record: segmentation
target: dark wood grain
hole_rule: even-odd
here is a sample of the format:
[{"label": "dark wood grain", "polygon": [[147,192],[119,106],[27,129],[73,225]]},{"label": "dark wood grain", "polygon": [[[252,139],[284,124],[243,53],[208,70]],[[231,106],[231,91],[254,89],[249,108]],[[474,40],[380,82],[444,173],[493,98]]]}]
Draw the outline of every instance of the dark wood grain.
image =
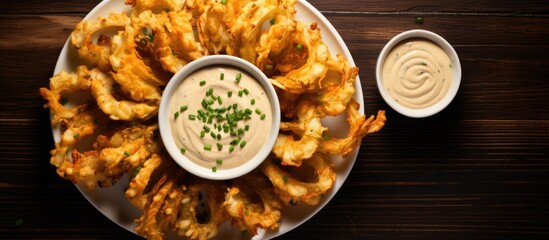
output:
[{"label": "dark wood grain", "polygon": [[[290,239],[549,239],[549,109],[549,60],[549,5],[544,1],[431,1],[414,1],[348,0],[340,2],[315,0],[310,3],[323,12],[345,40],[360,71],[367,113],[373,113],[378,109],[387,109],[388,122],[381,133],[365,137],[357,161],[348,179],[332,201],[310,220],[281,238]],[[72,238],[101,239],[131,239],[135,236],[111,222],[94,208],[71,183],[59,178],[49,163],[49,151],[53,146],[48,113],[37,89],[47,85],[62,47],[73,28],[99,1],[78,0],[66,1],[10,1],[0,1],[0,27],[3,33],[0,43],[0,127],[0,239],[49,239]],[[447,109],[434,116],[422,119],[407,118],[390,109],[379,95],[375,81],[375,65],[379,52],[390,38],[403,31],[417,28],[434,31],[450,42],[459,54],[463,71],[462,83],[458,95]],[[424,24],[414,23],[415,16],[424,16]],[[16,228],[15,220],[24,219],[24,224]]]}]

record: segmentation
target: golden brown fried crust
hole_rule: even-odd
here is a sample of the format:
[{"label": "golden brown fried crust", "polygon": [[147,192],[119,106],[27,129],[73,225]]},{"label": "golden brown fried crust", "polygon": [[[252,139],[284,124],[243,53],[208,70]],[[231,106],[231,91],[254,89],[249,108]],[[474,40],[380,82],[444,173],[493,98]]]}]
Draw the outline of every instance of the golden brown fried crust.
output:
[{"label": "golden brown fried crust", "polygon": [[[51,152],[50,162],[61,177],[83,185],[90,189],[113,186],[124,174],[132,174],[125,194],[127,201],[144,212],[136,221],[136,232],[149,239],[163,239],[167,230],[190,239],[208,239],[216,236],[220,225],[230,219],[233,226],[254,235],[261,229],[276,229],[280,225],[282,205],[299,204],[317,205],[322,197],[332,188],[336,178],[336,174],[329,161],[331,155],[346,156],[358,147],[363,137],[379,130],[385,125],[386,119],[384,110],[368,118],[359,113],[359,105],[354,98],[358,68],[351,66],[342,54],[332,56],[316,23],[306,24],[295,20],[295,0],[219,1],[201,0],[126,0],[125,4],[132,6],[132,13],[112,13],[95,21],[81,21],[71,34],[71,44],[78,49],[78,55],[88,66],[79,66],[72,72],[62,71],[51,78],[49,87],[40,89],[41,96],[48,102],[45,106],[50,108],[52,125],[61,124],[61,140]],[[225,182],[203,180],[186,173],[165,153],[157,133],[157,112],[163,88],[175,72],[194,60],[209,54],[227,54],[240,57],[256,65],[269,77],[277,92],[284,118],[271,156],[257,169],[239,178]],[[350,132],[345,138],[333,138],[322,124],[321,117],[338,116],[347,113]],[[89,96],[89,101],[65,103],[65,96]],[[203,205],[208,215],[204,217],[197,210]],[[95,142],[81,141],[84,137],[95,138]],[[114,36],[102,32],[115,29]],[[314,175],[314,179],[306,179],[306,175]]]}]

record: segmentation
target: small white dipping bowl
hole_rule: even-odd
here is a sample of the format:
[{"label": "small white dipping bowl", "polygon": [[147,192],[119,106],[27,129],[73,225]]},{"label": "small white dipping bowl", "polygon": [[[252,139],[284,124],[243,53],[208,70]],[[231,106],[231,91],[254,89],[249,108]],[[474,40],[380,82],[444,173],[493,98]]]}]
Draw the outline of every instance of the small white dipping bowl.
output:
[{"label": "small white dipping bowl", "polygon": [[[444,39],[440,36],[432,32],[424,30],[410,30],[399,34],[392,38],[385,46],[382,50],[378,58],[376,66],[376,74],[377,84],[380,94],[388,105],[396,111],[405,116],[416,118],[421,118],[433,115],[439,112],[449,105],[456,95],[460,85],[461,79],[461,65],[457,54],[451,45]],[[429,107],[421,109],[412,109],[402,105],[395,101],[386,90],[383,85],[382,72],[384,63],[388,53],[401,42],[414,38],[420,38],[429,40],[441,47],[448,56],[451,62],[453,71],[451,84],[447,94],[437,103]]]},{"label": "small white dipping bowl", "polygon": [[[188,64],[176,73],[172,78],[164,90],[160,104],[158,118],[161,137],[166,149],[173,159],[182,167],[189,172],[199,177],[215,180],[223,180],[237,178],[251,171],[260,165],[271,152],[278,134],[280,125],[280,105],[275,90],[266,76],[254,65],[240,58],[226,55],[213,55],[200,58]],[[248,73],[258,81],[264,89],[271,103],[272,115],[272,122],[270,131],[266,142],[257,154],[251,159],[242,165],[228,169],[218,169],[214,173],[211,168],[206,168],[195,163],[186,157],[181,153],[174,140],[171,130],[169,118],[173,114],[169,112],[169,105],[175,91],[184,79],[192,73],[202,68],[217,65],[229,65],[240,69]]]}]

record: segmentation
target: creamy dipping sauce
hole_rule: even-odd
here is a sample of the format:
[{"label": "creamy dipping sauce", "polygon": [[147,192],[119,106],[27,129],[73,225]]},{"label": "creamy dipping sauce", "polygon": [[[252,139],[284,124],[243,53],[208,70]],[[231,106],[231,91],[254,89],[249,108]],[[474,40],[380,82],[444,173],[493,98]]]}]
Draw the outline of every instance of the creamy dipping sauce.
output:
[{"label": "creamy dipping sauce", "polygon": [[268,95],[259,82],[250,75],[242,70],[231,66],[219,65],[197,70],[184,79],[175,91],[169,105],[169,111],[171,115],[169,119],[171,131],[176,144],[182,154],[195,163],[207,168],[211,168],[214,172],[220,169],[228,169],[237,167],[252,159],[261,149],[267,140],[273,119],[271,105]]},{"label": "creamy dipping sauce", "polygon": [[409,39],[395,46],[388,54],[383,64],[382,73],[383,85],[385,89],[394,100],[400,104],[409,108],[416,109],[421,109],[429,107],[439,102],[448,93],[452,80],[452,66],[449,57],[440,46],[430,41],[423,39]]}]

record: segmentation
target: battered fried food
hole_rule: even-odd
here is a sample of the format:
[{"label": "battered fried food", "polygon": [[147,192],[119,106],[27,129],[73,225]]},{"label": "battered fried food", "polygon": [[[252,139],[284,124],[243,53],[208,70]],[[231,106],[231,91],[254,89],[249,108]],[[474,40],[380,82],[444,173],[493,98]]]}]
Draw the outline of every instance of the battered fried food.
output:
[{"label": "battered fried food", "polygon": [[232,224],[237,227],[245,230],[252,235],[256,235],[258,229],[267,229],[265,228],[275,229],[279,226],[279,222],[281,215],[282,204],[275,194],[271,183],[259,171],[255,170],[254,171],[234,180],[232,185],[225,197],[225,201],[223,205],[232,218]]},{"label": "battered fried food", "polygon": [[[321,153],[317,153],[303,163],[313,170],[314,175],[313,179],[303,179],[292,172],[292,170],[299,171],[299,169],[292,169],[293,167],[285,169],[278,163],[274,157],[271,157],[265,160],[261,166],[262,171],[270,180],[273,183],[275,191],[281,200],[287,205],[295,205],[302,202],[312,206],[317,205],[322,197],[331,189],[336,179],[336,174],[333,168],[329,165],[327,157]],[[303,164],[300,168],[304,168]]]},{"label": "battered fried food", "polygon": [[[334,58],[322,39],[321,30],[316,23],[305,24],[295,19],[295,0],[252,0],[234,1],[200,0],[125,0],[126,4],[132,6],[131,13],[112,13],[108,16],[79,23],[71,34],[71,44],[78,49],[78,55],[87,65],[78,66],[71,72],[62,71],[51,78],[49,88],[41,88],[40,92],[51,112],[51,124],[61,126],[61,139],[52,151],[50,161],[61,177],[83,185],[90,189],[113,186],[124,174],[131,174],[130,182],[124,193],[130,204],[143,211],[134,230],[147,239],[163,239],[168,230],[190,239],[207,239],[215,237],[221,224],[230,220],[235,228],[257,235],[260,229],[277,229],[282,218],[281,211],[283,206],[300,204],[317,205],[324,195],[328,194],[336,179],[336,172],[331,165],[330,156],[346,156],[358,147],[367,134],[379,131],[386,122],[385,111],[367,118],[359,112],[360,107],[355,98],[355,84],[358,71],[340,52]],[[209,54],[227,54],[240,57],[254,64],[269,77],[277,92],[283,117],[278,137],[271,154],[259,168],[239,178],[224,182],[204,180],[186,173],[166,153],[158,137],[157,112],[163,89],[173,74],[194,60]],[[350,130],[345,138],[331,136],[320,120],[327,116],[338,116],[346,112]],[[75,95],[79,100],[66,105],[66,97]],[[94,143],[88,144],[82,138],[96,136]]]}]

